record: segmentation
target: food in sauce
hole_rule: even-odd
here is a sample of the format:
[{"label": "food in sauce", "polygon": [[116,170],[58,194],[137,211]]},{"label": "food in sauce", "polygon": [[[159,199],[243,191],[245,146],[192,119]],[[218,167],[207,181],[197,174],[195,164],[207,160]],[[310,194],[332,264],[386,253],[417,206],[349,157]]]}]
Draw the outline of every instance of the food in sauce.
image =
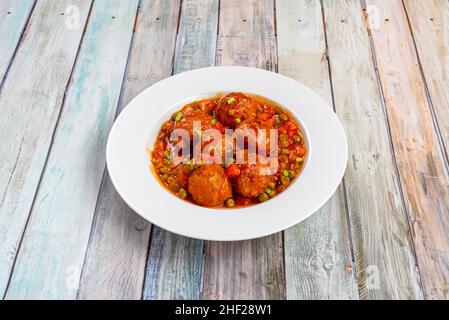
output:
[{"label": "food in sauce", "polygon": [[226,127],[234,128],[244,120],[250,118],[254,118],[256,115],[256,111],[258,107],[258,103],[252,98],[248,96],[241,93],[231,93],[218,100],[216,111],[216,116],[218,121]]},{"label": "food in sauce", "polygon": [[192,173],[188,180],[188,191],[194,202],[200,205],[211,207],[221,205],[228,199],[232,198],[232,191],[231,184],[228,177],[226,176],[225,171],[219,164],[210,164],[201,166],[195,170]]},{"label": "food in sauce", "polygon": [[[307,152],[304,139],[299,124],[285,109],[262,97],[241,93],[231,93],[189,103],[176,113],[160,127],[151,155],[151,160],[154,171],[164,187],[181,198],[201,206],[231,208],[252,205],[267,201],[286,189],[301,172]],[[187,139],[182,139],[175,135],[181,129],[188,133]]]},{"label": "food in sauce", "polygon": [[269,163],[264,163],[258,162],[250,164],[246,159],[242,165],[233,164],[230,166],[238,166],[238,173],[232,179],[233,185],[236,193],[244,197],[249,198],[256,198],[265,193],[265,189],[271,196],[274,191],[272,190],[271,186],[275,186],[276,179],[275,172],[270,172],[270,168]]}]

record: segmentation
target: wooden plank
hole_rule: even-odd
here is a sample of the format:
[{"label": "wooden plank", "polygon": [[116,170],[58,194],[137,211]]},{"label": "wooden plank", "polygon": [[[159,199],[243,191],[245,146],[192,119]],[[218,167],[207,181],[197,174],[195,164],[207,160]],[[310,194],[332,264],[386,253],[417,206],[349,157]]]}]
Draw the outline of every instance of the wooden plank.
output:
[{"label": "wooden plank", "polygon": [[[115,190],[106,171],[105,173],[96,210],[86,261],[83,270],[78,298],[83,299],[141,299],[142,291],[150,235],[151,225],[131,210],[123,201]],[[122,98],[119,104],[119,112],[138,94],[152,84],[170,75],[172,71],[172,63],[179,16],[180,1],[148,0],[142,0],[140,6],[126,76],[122,91]]]},{"label": "wooden plank", "polygon": [[23,38],[21,46],[17,52],[0,95],[0,135],[2,142],[0,146],[0,222],[0,297],[4,294],[16,254],[45,162],[63,98],[65,88],[68,82],[90,7],[90,1],[70,1],[73,5],[78,5],[80,28],[68,29],[66,25],[66,17],[60,14],[65,11],[69,1],[56,1],[46,0],[37,3]]},{"label": "wooden plank", "polygon": [[412,234],[416,250],[418,264],[425,297],[430,299],[449,298],[449,235],[447,231],[449,227],[449,179],[441,149],[435,131],[418,60],[403,5],[401,0],[382,1],[370,0],[366,4],[376,9],[379,20],[379,27],[371,29],[381,83],[382,85],[394,148],[406,204],[413,228]]},{"label": "wooden plank", "polygon": [[[203,259],[203,242],[174,234],[153,226],[153,231],[143,293],[144,299],[199,299],[200,295]],[[174,72],[180,72],[197,68],[209,66],[214,64],[216,40],[216,33],[218,21],[218,0],[183,0],[178,37],[176,46]]]},{"label": "wooden plank", "polygon": [[372,56],[370,41],[366,28],[361,3],[357,1],[343,1],[338,4],[334,1],[324,0],[324,7],[333,87],[336,110],[345,127],[349,145],[349,160],[345,178],[347,201],[349,211],[355,260],[355,266],[361,299],[416,299],[422,297],[407,217],[405,207],[401,197],[401,190],[388,135],[388,125],[386,121]]},{"label": "wooden plank", "polygon": [[[324,207],[303,222],[285,231],[284,236],[286,279],[287,299],[353,299],[357,297],[357,289],[352,268],[352,260],[349,239],[348,225],[345,202],[344,191],[341,186],[336,194],[332,197]],[[303,0],[294,2],[286,0],[277,0],[276,6],[279,72],[300,81],[314,90],[319,94],[332,106],[332,102],[328,62],[326,58],[326,42],[322,15],[321,4],[319,0]]]},{"label": "wooden plank", "polygon": [[[203,284],[203,299],[285,299],[285,282],[283,254],[282,232],[271,236],[251,241],[233,242],[205,242],[205,254]],[[274,31],[274,1],[256,0],[239,2],[225,0],[220,2],[220,20],[217,63],[223,65],[239,65],[250,66],[274,70],[277,62],[276,45]]]},{"label": "wooden plank", "polygon": [[0,47],[0,85],[2,83],[7,71],[9,65],[15,53],[27,22],[34,6],[35,0],[4,0],[0,2],[0,39],[2,39],[2,44]]},{"label": "wooden plank", "polygon": [[101,0],[94,2],[90,18],[68,90],[47,162],[35,200],[6,296],[7,299],[72,299],[76,297],[82,265],[84,260],[99,190],[105,166],[105,149],[107,134],[111,126],[115,115],[138,5],[138,1]]},{"label": "wooden plank", "polygon": [[409,19],[422,68],[441,136],[445,147],[446,155],[449,155],[449,52],[449,1],[444,0],[414,1],[405,0],[404,3]]}]

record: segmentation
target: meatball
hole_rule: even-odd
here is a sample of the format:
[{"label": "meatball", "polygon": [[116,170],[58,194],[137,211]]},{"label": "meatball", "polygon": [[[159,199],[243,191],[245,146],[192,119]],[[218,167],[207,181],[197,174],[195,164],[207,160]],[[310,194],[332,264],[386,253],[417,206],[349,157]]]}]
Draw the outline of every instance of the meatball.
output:
[{"label": "meatball", "polygon": [[219,206],[223,205],[224,201],[232,197],[232,189],[228,178],[226,177],[224,169],[220,165],[214,164],[199,167],[193,172],[188,181],[188,190],[195,202],[200,205],[211,207]]},{"label": "meatball", "polygon": [[254,101],[254,99],[245,95],[241,93],[231,93],[221,98],[216,109],[216,114],[217,118],[224,126],[234,128],[237,124],[246,119],[255,117],[258,107],[258,103]]},{"label": "meatball", "polygon": [[208,129],[217,129],[222,131],[222,126],[218,122],[214,121],[213,117],[204,112],[200,110],[194,109],[187,109],[174,115],[175,119],[173,129],[183,129],[187,131],[191,138],[194,132],[194,121],[200,122],[201,127],[200,128],[201,131],[204,131]]},{"label": "meatball", "polygon": [[260,162],[256,162],[258,163],[250,164],[248,163],[240,165],[240,173],[237,177],[233,178],[234,190],[241,195],[248,198],[254,198],[259,196],[266,189],[270,187],[270,184],[275,183],[276,179],[273,171],[270,167],[269,163],[265,164]]},{"label": "meatball", "polygon": [[[244,146],[240,145],[243,149],[245,144],[249,147],[255,145],[258,151],[264,146],[265,154],[269,154],[275,149],[277,145],[272,145],[270,138],[270,131],[273,127],[270,123],[257,121],[258,120],[248,119],[239,124],[235,133],[237,141],[240,141],[240,143],[244,143]],[[238,139],[240,135],[242,138]]]}]

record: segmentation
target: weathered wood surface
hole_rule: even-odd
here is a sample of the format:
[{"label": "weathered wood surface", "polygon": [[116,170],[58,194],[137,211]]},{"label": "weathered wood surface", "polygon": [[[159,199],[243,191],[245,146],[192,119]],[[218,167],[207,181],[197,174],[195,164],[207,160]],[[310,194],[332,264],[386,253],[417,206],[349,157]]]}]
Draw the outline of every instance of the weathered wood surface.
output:
[{"label": "weathered wood surface", "polygon": [[425,84],[421,76],[420,66],[402,1],[398,0],[387,1],[369,0],[366,4],[377,8],[379,17],[379,27],[370,29],[372,33],[376,56],[391,132],[391,137],[394,148],[406,204],[412,227],[412,234],[416,250],[417,260],[425,297],[430,299],[449,298],[449,215],[449,179],[442,148],[439,144],[432,118],[431,107],[427,98]]},{"label": "weathered wood surface", "polygon": [[345,180],[357,279],[361,299],[416,299],[422,297],[417,270],[415,266],[414,251],[396,169],[388,135],[388,126],[383,108],[381,92],[377,82],[371,47],[361,4],[357,1],[343,1],[339,2],[324,0],[324,8],[335,105],[336,111],[344,125],[350,148],[348,167],[346,171]]},{"label": "weathered wood surface", "polygon": [[33,8],[35,1],[33,0],[4,0],[0,2],[0,38],[2,42],[0,48],[0,88],[8,68],[18,47],[20,40]]},{"label": "weathered wood surface", "polygon": [[407,0],[404,3],[411,27],[417,49],[419,54],[419,58],[426,83],[439,131],[441,135],[445,147],[446,155],[449,155],[449,1],[443,0],[413,1]]},{"label": "weathered wood surface", "polygon": [[[123,201],[115,190],[106,170],[104,176],[98,201],[90,241],[83,272],[78,299],[141,299],[151,229],[151,225],[131,210]],[[121,99],[118,108],[119,112],[138,94],[152,84],[171,75],[172,69],[173,53],[177,30],[180,6],[180,1],[144,0],[140,4],[126,75],[123,86]]]},{"label": "weathered wood surface", "polygon": [[[338,2],[329,0],[249,0],[203,0],[61,1],[5,0],[0,2],[0,157],[0,295],[5,298],[114,299],[214,299],[218,298],[337,299],[449,298],[449,187],[448,165],[449,141],[449,47],[449,2],[445,0],[414,1],[346,0]],[[104,145],[114,117],[130,100],[149,85],[174,73],[215,64],[224,65],[247,65],[281,72],[306,84],[334,106],[347,131],[350,156],[344,184],[324,207],[304,222],[282,233],[252,241],[225,243],[194,240],[169,233],[144,221],[126,206],[115,191],[105,170]]]},{"label": "weathered wood surface", "polygon": [[63,106],[46,165],[32,209],[6,296],[7,299],[39,298],[60,299],[72,299],[76,298],[80,275],[88,242],[94,212],[105,165],[105,148],[107,136],[115,115],[137,9],[138,1],[102,0],[94,2],[85,34]]},{"label": "weathered wood surface", "polygon": [[[285,299],[285,282],[283,254],[282,232],[271,236],[255,240],[238,242],[205,242],[205,250],[203,280],[203,299]],[[224,65],[242,65],[274,70],[277,63],[277,56],[274,29],[274,12],[273,1],[232,1],[226,0],[220,2],[220,15],[217,64]]]},{"label": "weathered wood surface", "polygon": [[54,1],[48,0],[37,2],[21,44],[12,63],[0,93],[0,135],[1,139],[0,150],[1,159],[0,170],[0,296],[4,295],[15,258],[50,147],[52,136],[60,111],[65,89],[69,79],[90,7],[90,1],[70,1],[79,7],[79,28],[67,29],[66,18],[60,14],[65,11],[68,1]]},{"label": "weathered wood surface", "polygon": [[[203,259],[203,241],[183,237],[161,229],[157,227],[153,227],[151,242],[143,294],[143,299],[199,299],[201,295],[201,286]],[[199,1],[189,0],[183,0],[175,54],[174,72],[182,72],[191,69],[214,65],[218,20],[218,13],[219,5],[218,0],[203,0]]]},{"label": "weathered wood surface", "polygon": [[[357,297],[357,288],[355,283],[349,239],[348,223],[345,202],[344,191],[341,186],[337,193],[330,199],[326,205],[308,219],[284,232],[286,290],[288,299],[353,299]],[[328,63],[326,56],[326,42],[320,0],[310,0],[294,1],[283,0],[276,2],[278,58],[279,72],[295,79],[310,87],[323,97],[332,106],[332,99]]]}]

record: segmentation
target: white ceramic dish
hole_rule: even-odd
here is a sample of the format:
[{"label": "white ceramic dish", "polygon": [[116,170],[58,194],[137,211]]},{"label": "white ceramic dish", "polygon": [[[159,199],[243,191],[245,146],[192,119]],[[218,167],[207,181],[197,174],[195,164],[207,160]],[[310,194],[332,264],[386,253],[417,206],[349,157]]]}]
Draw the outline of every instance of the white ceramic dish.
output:
[{"label": "white ceramic dish", "polygon": [[[342,125],[329,105],[310,89],[294,80],[278,74],[258,69],[242,67],[211,67],[182,73],[166,79],[151,86],[130,102],[115,122],[110,134],[107,146],[107,164],[110,176],[115,187],[125,202],[136,212],[150,222],[162,228],[175,233],[199,239],[227,241],[250,239],[265,236],[285,229],[298,223],[320,208],[333,194],[341,181],[346,167],[347,157],[347,141]],[[235,209],[211,209],[191,204],[176,197],[163,188],[150,170],[150,159],[147,147],[153,144],[157,133],[163,121],[167,120],[171,114],[188,102],[220,92],[226,92],[236,91],[260,95],[269,99],[288,109],[299,121],[305,134],[308,147],[307,159],[302,172],[292,185],[283,192],[269,201],[250,207]]]}]

